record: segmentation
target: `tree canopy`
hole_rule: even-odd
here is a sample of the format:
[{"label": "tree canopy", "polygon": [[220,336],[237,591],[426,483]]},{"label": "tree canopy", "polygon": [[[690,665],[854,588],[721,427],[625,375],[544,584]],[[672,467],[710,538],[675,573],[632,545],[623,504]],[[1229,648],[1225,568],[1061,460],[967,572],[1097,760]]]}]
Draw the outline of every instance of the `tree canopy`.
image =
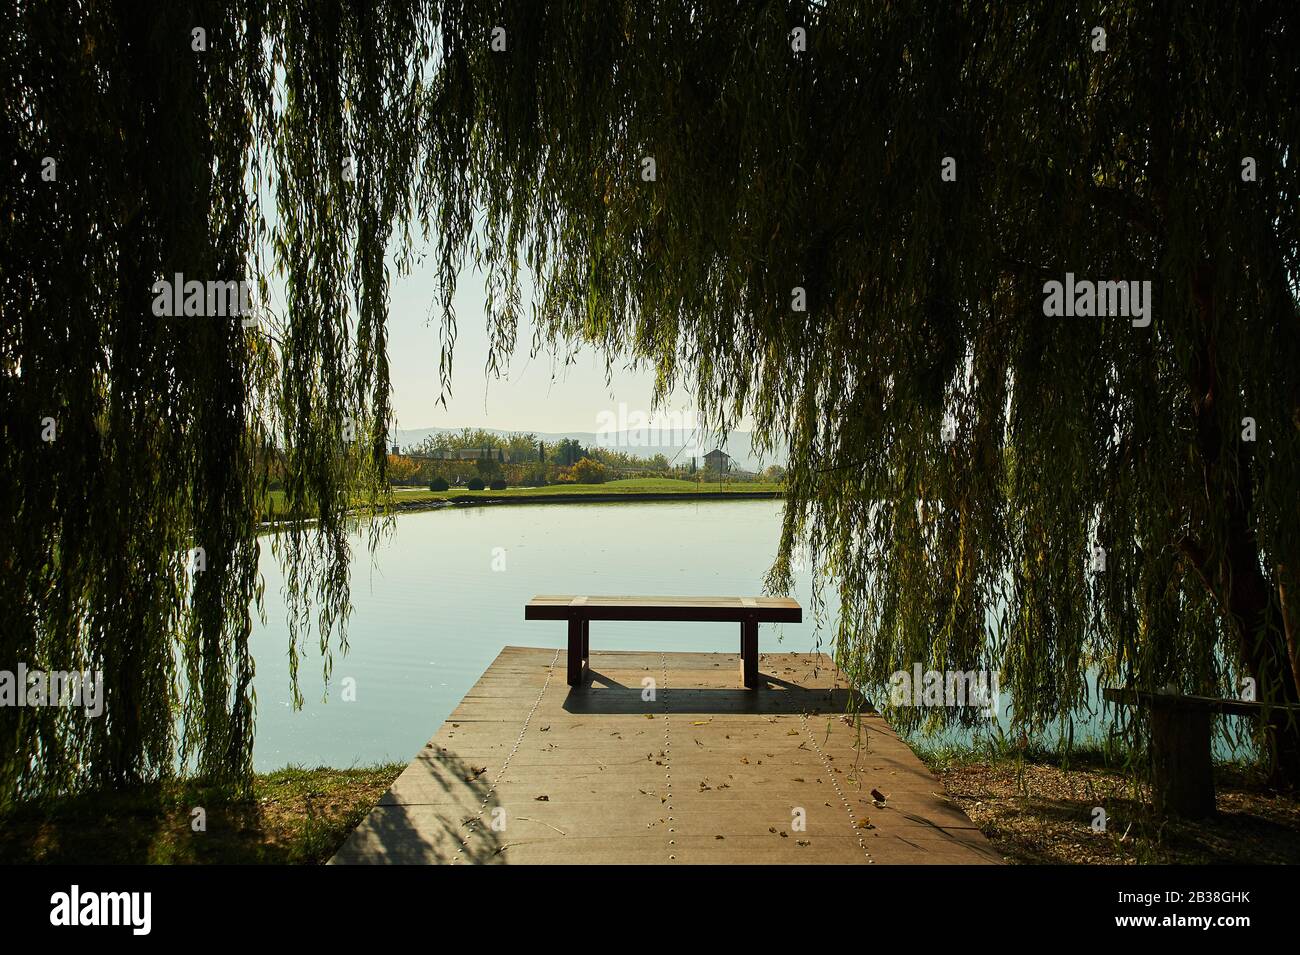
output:
[{"label": "tree canopy", "polygon": [[[1291,4],[997,3],[637,2],[246,2],[157,7],[19,5],[0,20],[5,191],[0,200],[4,439],[0,660],[104,668],[108,709],[100,722],[53,711],[0,711],[7,790],[125,781],[172,771],[178,754],[211,776],[246,776],[252,742],[250,607],[257,595],[255,534],[269,448],[283,452],[286,494],[319,523],[296,525],[279,543],[301,614],[327,643],[346,617],[349,503],[378,500],[391,414],[385,348],[388,279],[423,238],[432,246],[445,344],[439,371],[447,386],[457,318],[450,306],[458,270],[472,260],[488,275],[492,369],[513,349],[530,279],[536,348],[589,347],[654,368],[662,395],[684,382],[716,430],[751,415],[760,450],[788,447],[788,498],[772,589],[789,586],[791,551],[803,539],[841,597],[836,659],[865,686],[918,662],[935,669],[1001,669],[1018,720],[1035,728],[1088,702],[1087,667],[1126,685],[1236,694],[1248,676],[1266,701],[1297,703],[1300,563],[1300,230],[1298,17]],[[174,274],[283,283],[288,309],[261,327],[153,315],[151,286]],[[1150,282],[1149,317],[1045,314],[1046,282]],[[1300,770],[1300,732],[1275,724],[1271,753],[1281,776]],[[202,546],[207,569],[193,574],[178,557]]]}]

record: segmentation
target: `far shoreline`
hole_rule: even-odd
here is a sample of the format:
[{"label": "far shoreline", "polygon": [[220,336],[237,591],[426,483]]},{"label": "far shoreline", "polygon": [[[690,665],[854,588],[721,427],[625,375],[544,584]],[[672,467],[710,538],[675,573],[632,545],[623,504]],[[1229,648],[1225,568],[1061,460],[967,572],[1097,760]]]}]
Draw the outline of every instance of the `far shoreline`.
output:
[{"label": "far shoreline", "polygon": [[726,500],[755,500],[784,498],[784,491],[666,491],[650,492],[628,491],[626,492],[552,493],[548,494],[484,495],[461,494],[441,499],[432,498],[415,501],[396,501],[387,509],[401,512],[437,509],[449,506],[455,507],[530,504],[599,503],[635,501]]},{"label": "far shoreline", "polygon": [[[719,491],[701,490],[549,491],[553,485],[540,488],[522,487],[513,489],[515,493],[490,492],[422,492],[429,496],[406,500],[395,498],[378,510],[379,515],[393,515],[431,511],[449,508],[483,507],[509,505],[668,502],[689,501],[781,500],[787,493],[780,489]],[[259,532],[273,532],[288,526],[288,520],[264,521],[259,526]]]}]

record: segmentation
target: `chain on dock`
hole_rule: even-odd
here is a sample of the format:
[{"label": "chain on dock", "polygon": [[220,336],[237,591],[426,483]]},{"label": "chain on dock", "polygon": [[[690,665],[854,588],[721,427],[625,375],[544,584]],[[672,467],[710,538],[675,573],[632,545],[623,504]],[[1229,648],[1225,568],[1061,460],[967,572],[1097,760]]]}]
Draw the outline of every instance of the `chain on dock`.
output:
[{"label": "chain on dock", "polygon": [[503,762],[500,771],[494,776],[494,780],[485,794],[477,814],[466,825],[468,832],[457,851],[453,863],[462,861],[464,852],[477,828],[497,787],[497,783],[504,778],[510,762],[521,746],[532,718],[538,708],[551,681],[560,652],[558,649],[549,667],[544,684],[535,701],[524,720],[518,737],[513,747]]},{"label": "chain on dock", "polygon": [[862,829],[850,803],[843,792],[833,767],[823,752],[809,726],[809,722],[806,713],[801,713],[800,718],[802,726],[817,755],[825,768],[831,783],[839,797],[847,813],[851,827],[859,846],[862,850],[869,864],[874,864],[874,860],[867,848]]},{"label": "chain on dock", "polygon": [[659,689],[659,697],[664,706],[664,751],[665,789],[668,829],[670,836],[668,845],[669,849],[668,861],[677,861],[675,831],[675,819],[673,814],[672,795],[670,719],[667,703],[668,673],[666,666],[666,656],[661,653],[662,684]]}]

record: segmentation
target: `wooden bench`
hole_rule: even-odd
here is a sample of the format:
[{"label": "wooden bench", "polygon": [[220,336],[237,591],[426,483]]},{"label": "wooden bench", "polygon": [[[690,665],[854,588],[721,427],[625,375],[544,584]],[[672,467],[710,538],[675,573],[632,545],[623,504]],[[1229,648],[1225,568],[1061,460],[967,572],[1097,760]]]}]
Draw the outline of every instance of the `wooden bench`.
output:
[{"label": "wooden bench", "polygon": [[1138,706],[1150,713],[1153,802],[1158,813],[1193,818],[1203,818],[1214,814],[1216,803],[1211,744],[1212,716],[1219,715],[1259,717],[1266,712],[1271,716],[1285,716],[1291,708],[1284,705],[1267,705],[1261,702],[1106,687],[1103,691],[1105,701],[1118,704]]},{"label": "wooden bench", "polygon": [[743,686],[756,689],[758,682],[758,623],[763,622],[802,622],[802,609],[797,602],[788,598],[766,597],[585,596],[563,595],[539,595],[525,605],[525,620],[564,620],[568,622],[568,685],[577,686],[586,681],[589,670],[589,630],[591,620],[738,622],[741,626],[741,671]]}]

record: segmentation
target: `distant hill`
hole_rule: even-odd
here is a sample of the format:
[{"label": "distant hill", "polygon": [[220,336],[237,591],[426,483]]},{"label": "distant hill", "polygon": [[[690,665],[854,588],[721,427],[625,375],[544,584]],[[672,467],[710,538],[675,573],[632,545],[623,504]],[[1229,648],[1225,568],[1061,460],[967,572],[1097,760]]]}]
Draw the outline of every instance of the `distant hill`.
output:
[{"label": "distant hill", "polygon": [[[679,444],[634,444],[632,439],[642,437],[630,431],[614,431],[598,435],[594,432],[534,433],[537,439],[549,445],[565,439],[574,439],[586,447],[606,447],[624,452],[637,457],[650,458],[660,453],[675,463],[687,463],[693,449]],[[784,465],[784,455],[760,460],[753,451],[750,432],[732,432],[723,448],[732,458],[735,466],[748,471],[759,471],[773,463]],[[395,443],[405,450],[418,445],[431,435],[446,433],[459,433],[463,428],[424,428],[420,429],[397,429]],[[501,436],[519,433],[520,429],[482,428],[486,432]],[[714,448],[710,445],[702,449],[696,448],[696,457]]]}]

